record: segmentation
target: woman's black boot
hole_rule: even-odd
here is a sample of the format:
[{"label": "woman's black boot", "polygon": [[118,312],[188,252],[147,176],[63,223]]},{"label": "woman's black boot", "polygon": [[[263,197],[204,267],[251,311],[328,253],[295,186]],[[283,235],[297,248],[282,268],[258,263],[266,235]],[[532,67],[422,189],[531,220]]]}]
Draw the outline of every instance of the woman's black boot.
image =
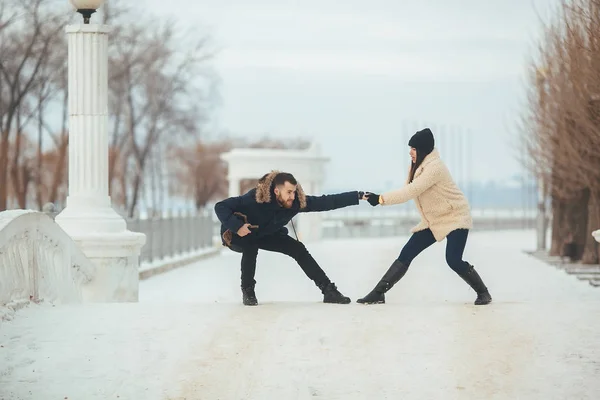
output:
[{"label": "woman's black boot", "polygon": [[465,272],[459,273],[459,276],[477,293],[477,297],[474,303],[476,305],[485,305],[491,303],[492,299],[487,287],[486,287],[481,278],[477,272],[471,264],[467,263],[468,267]]},{"label": "woman's black boot", "polygon": [[395,260],[373,290],[363,298],[357,300],[358,303],[365,304],[385,304],[385,293],[391,289],[404,275],[408,269],[408,265],[405,264],[398,260]]}]

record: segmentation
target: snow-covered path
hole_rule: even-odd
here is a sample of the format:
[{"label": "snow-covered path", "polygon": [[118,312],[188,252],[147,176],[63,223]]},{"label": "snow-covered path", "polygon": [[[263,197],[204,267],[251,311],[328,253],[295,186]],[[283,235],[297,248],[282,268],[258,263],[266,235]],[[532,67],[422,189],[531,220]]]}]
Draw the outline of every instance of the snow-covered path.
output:
[{"label": "snow-covered path", "polygon": [[230,253],[141,282],[141,303],[73,306],[33,306],[18,312],[14,320],[0,325],[0,399],[208,399],[534,399],[600,399],[600,290],[522,253],[535,245],[533,232],[473,232],[464,257],[476,266],[494,297],[494,304],[483,307],[473,306],[474,294],[444,263],[444,243],[436,245],[416,259],[406,276],[387,296],[387,305],[365,306],[353,302],[368,292],[398,253],[406,238],[339,240],[307,246],[342,292],[354,299],[350,305],[322,305],[320,293],[292,261],[278,254],[259,252],[257,295],[261,306],[245,307],[240,304],[239,255]]}]

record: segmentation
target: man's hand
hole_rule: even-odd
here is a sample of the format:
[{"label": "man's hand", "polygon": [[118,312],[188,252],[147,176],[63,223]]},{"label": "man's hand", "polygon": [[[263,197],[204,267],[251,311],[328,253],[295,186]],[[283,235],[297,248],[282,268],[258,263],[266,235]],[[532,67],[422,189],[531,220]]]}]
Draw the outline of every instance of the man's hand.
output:
[{"label": "man's hand", "polygon": [[379,198],[380,196],[381,195],[368,192],[365,195],[366,199],[369,203],[371,206],[375,206],[379,205]]},{"label": "man's hand", "polygon": [[237,231],[237,234],[241,237],[243,237],[251,233],[251,232],[250,228],[254,226],[250,225],[252,224],[246,223]]}]

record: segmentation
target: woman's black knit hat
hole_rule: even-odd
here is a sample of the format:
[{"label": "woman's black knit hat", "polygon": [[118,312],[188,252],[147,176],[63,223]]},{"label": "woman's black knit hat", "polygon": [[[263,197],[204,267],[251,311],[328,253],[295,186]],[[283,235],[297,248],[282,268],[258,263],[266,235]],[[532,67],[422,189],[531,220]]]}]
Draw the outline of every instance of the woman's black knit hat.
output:
[{"label": "woman's black knit hat", "polygon": [[429,128],[426,128],[415,133],[409,140],[408,145],[414,148],[423,156],[427,155],[433,151],[435,144],[434,138],[433,134]]}]

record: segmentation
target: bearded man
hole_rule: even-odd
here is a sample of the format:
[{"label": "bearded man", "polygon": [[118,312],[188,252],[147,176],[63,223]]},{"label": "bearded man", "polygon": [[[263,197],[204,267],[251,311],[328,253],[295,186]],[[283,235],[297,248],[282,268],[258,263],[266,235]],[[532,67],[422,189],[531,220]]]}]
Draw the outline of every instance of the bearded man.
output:
[{"label": "bearded man", "polygon": [[353,191],[330,195],[314,196],[305,195],[301,186],[291,173],[272,171],[259,180],[257,186],[241,196],[228,198],[217,203],[214,208],[217,216],[221,223],[221,234],[223,245],[234,251],[242,254],[241,265],[241,285],[243,304],[251,306],[258,304],[255,292],[255,280],[256,262],[259,249],[284,254],[293,258],[321,291],[324,303],[348,304],[351,300],[339,292],[336,286],[330,279],[308,251],[303,243],[289,236],[286,226],[298,213],[327,211],[359,204],[359,200],[367,200],[362,191]]}]

